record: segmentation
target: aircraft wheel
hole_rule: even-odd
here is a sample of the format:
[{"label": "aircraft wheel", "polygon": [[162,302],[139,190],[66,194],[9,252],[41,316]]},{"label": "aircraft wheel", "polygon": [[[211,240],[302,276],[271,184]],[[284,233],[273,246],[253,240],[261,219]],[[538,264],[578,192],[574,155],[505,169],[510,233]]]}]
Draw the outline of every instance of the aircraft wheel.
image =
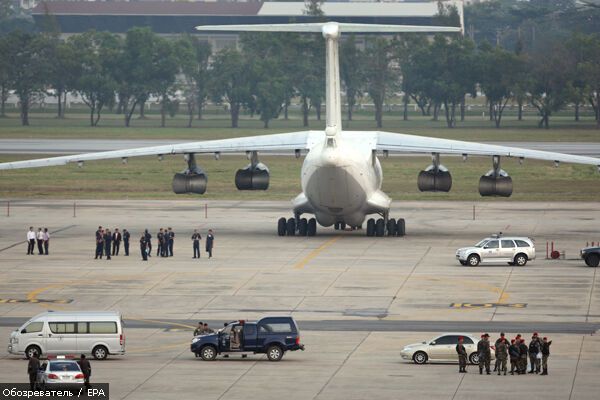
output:
[{"label": "aircraft wheel", "polygon": [[316,234],[316,220],[315,218],[311,218],[308,220],[307,229],[307,235],[310,236],[315,236]]},{"label": "aircraft wheel", "polygon": [[308,231],[308,223],[306,218],[302,218],[299,220],[298,227],[298,234],[301,236],[306,236]]},{"label": "aircraft wheel", "polygon": [[296,225],[295,220],[294,218],[290,218],[287,220],[286,233],[289,236],[295,236]]},{"label": "aircraft wheel", "polygon": [[405,236],[406,234],[405,220],[402,218],[401,218],[397,220],[396,227],[397,236]]},{"label": "aircraft wheel", "polygon": [[340,230],[345,230],[346,226],[346,223],[345,222],[341,222],[340,225]]},{"label": "aircraft wheel", "polygon": [[375,232],[375,220],[372,218],[367,221],[366,235],[370,237],[374,236]]},{"label": "aircraft wheel", "polygon": [[286,218],[281,217],[278,221],[278,226],[277,230],[278,236],[285,236],[287,228],[286,229],[286,225],[287,223]]},{"label": "aircraft wheel", "polygon": [[381,237],[384,236],[385,231],[384,220],[381,218],[380,218],[376,221],[375,230],[375,234],[377,237]]},{"label": "aircraft wheel", "polygon": [[387,227],[387,235],[390,236],[395,236],[396,234],[396,222],[394,218],[392,218],[388,220]]}]

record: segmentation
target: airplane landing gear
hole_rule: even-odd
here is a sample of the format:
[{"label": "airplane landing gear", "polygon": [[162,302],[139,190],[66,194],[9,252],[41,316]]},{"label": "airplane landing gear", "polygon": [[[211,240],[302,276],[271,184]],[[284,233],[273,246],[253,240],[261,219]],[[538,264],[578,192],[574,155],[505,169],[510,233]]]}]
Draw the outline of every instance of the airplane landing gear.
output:
[{"label": "airplane landing gear", "polygon": [[278,236],[316,236],[316,219],[314,218],[307,219],[297,217],[287,219],[283,217],[278,220],[277,231]]},{"label": "airplane landing gear", "polygon": [[405,220],[400,218],[401,219],[395,220],[394,218],[388,219],[385,217],[376,220],[372,218],[367,220],[367,224],[366,235],[370,237],[374,236],[378,237],[389,236],[405,236],[406,232],[405,225]]}]

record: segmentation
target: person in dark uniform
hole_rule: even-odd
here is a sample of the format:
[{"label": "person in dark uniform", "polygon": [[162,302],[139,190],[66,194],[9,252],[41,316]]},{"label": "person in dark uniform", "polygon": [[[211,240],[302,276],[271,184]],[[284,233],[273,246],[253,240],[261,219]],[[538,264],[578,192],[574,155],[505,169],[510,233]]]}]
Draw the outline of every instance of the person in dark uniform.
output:
[{"label": "person in dark uniform", "polygon": [[534,332],[531,341],[529,345],[529,356],[531,367],[531,371],[528,373],[541,373],[541,355],[539,354],[541,351],[542,341],[539,337],[537,332]]},{"label": "person in dark uniform", "polygon": [[496,357],[498,361],[497,363],[498,367],[497,370],[499,376],[503,371],[506,376],[507,372],[508,345],[506,339],[502,336],[496,343],[495,347],[495,351]]},{"label": "person in dark uniform", "polygon": [[44,244],[44,249],[45,255],[48,255],[49,253],[49,241],[50,237],[49,235],[48,228],[44,228],[43,236]]},{"label": "person in dark uniform", "polygon": [[206,237],[205,246],[206,251],[209,255],[209,258],[212,258],[212,252],[214,245],[214,235],[212,229],[209,229]]},{"label": "person in dark uniform", "polygon": [[201,236],[197,231],[197,229],[195,229],[193,234],[191,238],[193,242],[193,252],[194,256],[193,257],[194,259],[198,258],[199,260],[200,256],[200,244]]},{"label": "person in dark uniform", "polygon": [[44,254],[43,246],[44,240],[44,235],[41,227],[40,227],[36,235],[38,251],[39,256]]},{"label": "person in dark uniform", "polygon": [[122,240],[122,236],[118,228],[115,228],[115,231],[112,236],[113,243],[112,254],[113,256],[117,255],[118,257],[120,248],[120,244]]},{"label": "person in dark uniform", "polygon": [[510,359],[511,371],[510,370],[511,375],[514,375],[515,369],[519,374],[518,365],[520,355],[519,348],[517,344],[515,339],[511,339],[511,344],[508,349]]},{"label": "person in dark uniform", "polygon": [[147,261],[148,259],[149,250],[148,249],[148,243],[146,239],[146,235],[144,234],[143,233],[140,239],[140,250],[143,261]]},{"label": "person in dark uniform", "polygon": [[520,359],[519,357],[520,363],[520,374],[526,374],[527,372],[528,347],[524,339],[520,339],[519,349]]},{"label": "person in dark uniform", "polygon": [[86,354],[81,354],[80,359],[78,362],[84,376],[84,384],[87,389],[91,388],[90,381],[91,374],[92,372],[90,363],[87,359],[85,355]]},{"label": "person in dark uniform", "polygon": [[123,232],[123,240],[124,246],[125,256],[129,256],[129,246],[130,234],[127,229],[124,229]]},{"label": "person in dark uniform", "polygon": [[156,256],[164,256],[164,235],[163,228],[160,228],[160,229],[156,236],[157,238],[157,251]]},{"label": "person in dark uniform", "polygon": [[543,371],[540,375],[548,375],[548,359],[550,355],[550,345],[552,344],[552,340],[548,341],[548,337],[544,337],[543,340],[541,348],[542,358],[542,367]]},{"label": "person in dark uniform", "polygon": [[112,241],[112,237],[111,230],[107,229],[104,235],[105,254],[107,260],[111,260],[111,251]]},{"label": "person in dark uniform", "polygon": [[464,339],[461,335],[458,339],[458,343],[456,346],[456,351],[458,355],[459,367],[459,373],[466,373],[467,357],[467,353],[463,343]]},{"label": "person in dark uniform", "polygon": [[481,338],[477,345],[477,350],[479,358],[479,371],[481,375],[485,366],[486,374],[490,375],[490,366],[491,352],[489,340],[489,334],[484,333]]},{"label": "person in dark uniform", "polygon": [[30,389],[30,390],[34,390],[37,379],[37,374],[39,370],[40,366],[40,363],[38,358],[36,354],[35,354],[30,357],[28,364],[27,371],[29,377]]},{"label": "person in dark uniform", "polygon": [[175,235],[171,227],[168,227],[168,229],[166,233],[166,237],[168,246],[168,256],[173,256],[173,252],[174,240]]},{"label": "person in dark uniform", "polygon": [[101,226],[99,226],[97,231],[96,232],[96,248],[95,259],[99,259],[98,258],[102,259],[104,244],[104,231],[103,231]]},{"label": "person in dark uniform", "polygon": [[495,342],[495,348],[494,346],[495,352],[495,363],[493,371],[496,372],[498,368],[499,364],[499,361],[497,353],[497,347],[500,342],[506,340],[505,337],[505,333],[501,332],[503,333],[500,333],[500,338],[498,338]]},{"label": "person in dark uniform", "polygon": [[152,236],[151,235],[146,228],[144,233],[145,237],[148,250],[147,254],[149,258],[150,256],[151,258],[152,247],[151,240]]}]

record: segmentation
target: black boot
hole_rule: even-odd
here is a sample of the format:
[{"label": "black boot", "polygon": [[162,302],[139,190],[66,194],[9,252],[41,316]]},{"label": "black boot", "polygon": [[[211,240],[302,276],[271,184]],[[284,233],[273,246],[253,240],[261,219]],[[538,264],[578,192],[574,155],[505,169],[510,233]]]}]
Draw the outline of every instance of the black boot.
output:
[{"label": "black boot", "polygon": [[547,368],[544,368],[542,373],[540,374],[543,375],[548,375],[548,373]]}]

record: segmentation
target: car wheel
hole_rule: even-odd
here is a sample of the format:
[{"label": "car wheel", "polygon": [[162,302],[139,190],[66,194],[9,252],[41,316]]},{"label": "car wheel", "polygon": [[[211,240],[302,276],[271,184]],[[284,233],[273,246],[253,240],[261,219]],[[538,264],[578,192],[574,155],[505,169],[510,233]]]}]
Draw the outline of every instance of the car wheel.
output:
[{"label": "car wheel", "polygon": [[212,361],[216,359],[217,353],[216,349],[212,346],[208,345],[201,349],[200,356],[204,361]]},{"label": "car wheel", "polygon": [[415,364],[424,364],[426,363],[428,359],[428,355],[424,352],[422,351],[418,351],[412,357]]},{"label": "car wheel", "polygon": [[469,360],[471,364],[478,365],[479,363],[479,358],[478,353],[474,352],[475,353],[471,353],[470,357],[469,355]]},{"label": "car wheel", "polygon": [[35,345],[28,346],[25,352],[26,358],[29,359],[35,355],[37,359],[38,358],[40,357],[42,353],[40,348],[39,347]]},{"label": "car wheel", "polygon": [[271,361],[279,361],[281,360],[283,356],[283,352],[282,348],[278,345],[272,345],[267,348],[267,358]]},{"label": "car wheel", "polygon": [[479,265],[480,261],[480,259],[478,255],[475,254],[471,254],[467,259],[468,266],[469,265],[474,267]]},{"label": "car wheel", "polygon": [[600,256],[596,254],[591,254],[587,256],[585,260],[587,266],[588,265],[590,267],[598,267],[600,263]]},{"label": "car wheel", "polygon": [[526,255],[521,253],[522,254],[519,254],[515,257],[514,262],[517,266],[525,266],[528,260]]},{"label": "car wheel", "polygon": [[93,351],[92,352],[93,357],[97,360],[103,360],[107,358],[108,356],[108,352],[107,348],[101,345],[94,347]]}]

